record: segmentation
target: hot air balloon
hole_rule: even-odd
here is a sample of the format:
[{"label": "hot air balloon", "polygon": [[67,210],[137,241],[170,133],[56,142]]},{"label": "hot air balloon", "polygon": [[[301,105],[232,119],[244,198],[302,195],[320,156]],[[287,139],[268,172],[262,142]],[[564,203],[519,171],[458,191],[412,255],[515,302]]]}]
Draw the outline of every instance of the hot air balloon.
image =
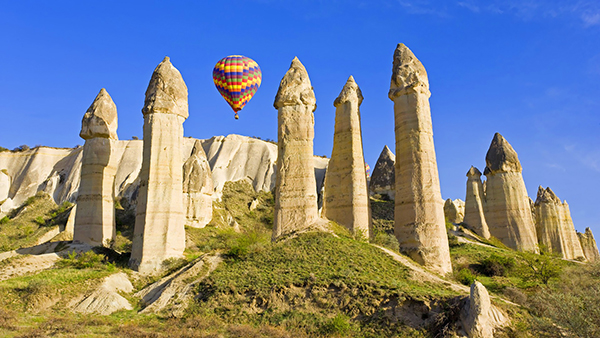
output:
[{"label": "hot air balloon", "polygon": [[213,80],[219,92],[231,107],[235,113],[235,119],[239,118],[238,113],[253,96],[255,94],[261,83],[262,76],[260,68],[255,61],[247,57],[240,55],[230,55],[218,61],[213,70]]}]

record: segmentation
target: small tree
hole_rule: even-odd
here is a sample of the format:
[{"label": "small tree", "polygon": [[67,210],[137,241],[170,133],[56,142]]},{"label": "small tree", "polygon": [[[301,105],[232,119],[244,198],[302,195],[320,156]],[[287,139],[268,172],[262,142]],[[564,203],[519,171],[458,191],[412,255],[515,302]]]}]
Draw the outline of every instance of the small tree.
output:
[{"label": "small tree", "polygon": [[548,285],[550,279],[558,277],[560,275],[562,268],[558,259],[558,255],[550,253],[544,246],[540,246],[540,254],[537,254],[529,252],[520,252],[518,256],[522,262],[523,272],[522,278],[525,280],[535,280],[541,282],[545,285]]}]

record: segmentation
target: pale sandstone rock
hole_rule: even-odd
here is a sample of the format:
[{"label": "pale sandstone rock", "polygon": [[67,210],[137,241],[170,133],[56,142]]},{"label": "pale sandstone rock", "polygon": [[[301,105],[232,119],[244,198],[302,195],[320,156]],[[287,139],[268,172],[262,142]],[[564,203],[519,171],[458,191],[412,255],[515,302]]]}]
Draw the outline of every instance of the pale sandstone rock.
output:
[{"label": "pale sandstone rock", "polygon": [[184,315],[189,303],[197,294],[195,290],[197,285],[209,275],[222,262],[222,258],[218,255],[205,255],[192,262],[174,273],[164,277],[136,293],[135,296],[140,298],[145,306],[141,313],[162,313],[169,316],[180,317]]},{"label": "pale sandstone rock", "polygon": [[538,190],[537,198],[535,202],[535,219],[538,242],[547,248],[550,252],[558,254],[567,259],[585,258],[584,253],[578,238],[570,215],[570,210],[565,200],[564,204],[549,187],[544,189],[540,186]]},{"label": "pale sandstone rock", "polygon": [[517,154],[509,143],[500,134],[496,132],[486,156],[486,168],[483,174],[487,176],[486,185],[486,210],[485,214],[491,235],[497,238],[508,247],[520,251],[527,251],[538,252],[536,231],[532,216],[530,203],[521,171],[522,169]]},{"label": "pale sandstone rock", "polygon": [[127,299],[120,295],[119,292],[129,293],[133,291],[133,286],[124,272],[119,272],[105,278],[101,284],[89,295],[73,306],[73,311],[75,312],[87,314],[96,313],[102,315],[108,315],[120,310],[132,310],[133,308]]},{"label": "pale sandstone rock", "polygon": [[448,198],[444,203],[444,212],[446,220],[454,224],[462,223],[464,218],[465,204],[462,200],[458,199],[453,200]]},{"label": "pale sandstone rock", "polygon": [[81,172],[81,178],[77,202],[80,211],[76,214],[73,237],[74,241],[96,246],[109,245],[115,237],[114,192],[114,182],[117,162],[113,154],[115,146],[117,123],[117,109],[109,94],[103,88],[83,117],[80,136],[86,140],[84,145]]},{"label": "pale sandstone rock", "polygon": [[313,158],[314,118],[313,113],[316,108],[316,101],[308,74],[298,58],[294,58],[289,69],[282,79],[275,99],[274,106],[278,111],[278,148],[277,171],[275,194],[275,209],[273,235],[274,240],[282,236],[307,229],[318,221],[317,194]]},{"label": "pale sandstone rock", "polygon": [[74,232],[75,220],[76,215],[77,205],[74,205],[71,209],[66,223],[64,231],[71,234],[71,237]]},{"label": "pale sandstone rock", "polygon": [[394,103],[396,144],[395,193],[395,218],[394,233],[399,242],[401,251],[405,252],[416,261],[442,274],[452,272],[439,180],[433,137],[429,100],[430,94],[426,71],[422,64],[405,45],[399,44],[394,54],[393,69],[389,97]]},{"label": "pale sandstone rock", "polygon": [[183,165],[183,182],[184,204],[186,213],[186,225],[198,228],[202,228],[211,221],[213,212],[212,205],[213,197],[212,197],[214,189],[210,167],[200,141],[196,141],[190,157]]},{"label": "pale sandstone rock", "polygon": [[386,145],[382,151],[372,172],[369,185],[370,194],[374,194],[387,195],[391,200],[395,200],[395,167],[396,157]]},{"label": "pale sandstone rock", "polygon": [[485,204],[486,204],[483,185],[481,179],[481,172],[472,165],[466,176],[468,177],[467,184],[465,206],[465,212],[463,221],[469,229],[473,230],[477,234],[487,239],[491,237],[485,215]]},{"label": "pale sandstone rock", "polygon": [[11,178],[6,169],[2,170],[0,170],[0,206],[9,196],[9,192],[11,184]]},{"label": "pale sandstone rock", "polygon": [[325,176],[323,203],[323,216],[344,226],[354,233],[360,233],[366,238],[370,238],[371,219],[370,214],[370,207],[365,165],[362,144],[360,109],[363,98],[361,91],[351,75],[338,97],[334,102],[336,109],[335,128],[332,155]]},{"label": "pale sandstone rock", "polygon": [[493,338],[495,330],[507,323],[507,319],[504,314],[492,305],[488,291],[480,282],[475,281],[471,286],[468,305],[463,308],[460,319],[467,337],[472,338]]},{"label": "pale sandstone rock", "polygon": [[585,233],[581,233],[577,232],[578,237],[585,255],[585,258],[590,262],[596,262],[600,260],[600,254],[598,250],[597,244],[590,228],[589,227],[585,229]]},{"label": "pale sandstone rock", "polygon": [[180,73],[171,63],[168,57],[166,57],[155,69],[146,92],[146,99],[142,112],[144,116],[143,159],[140,175],[140,184],[130,266],[141,273],[154,273],[162,268],[162,262],[169,258],[181,257],[185,248],[184,210],[183,205],[182,162],[183,123],[188,116],[187,88]]}]

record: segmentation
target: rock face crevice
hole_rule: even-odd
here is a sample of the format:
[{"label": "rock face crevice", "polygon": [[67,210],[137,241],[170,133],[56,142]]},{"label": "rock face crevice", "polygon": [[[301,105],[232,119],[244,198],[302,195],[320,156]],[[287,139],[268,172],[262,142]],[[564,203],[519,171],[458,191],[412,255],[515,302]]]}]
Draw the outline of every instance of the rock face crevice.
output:
[{"label": "rock face crevice", "polygon": [[107,91],[103,87],[83,117],[80,135],[84,140],[80,185],[77,200],[80,212],[76,213],[73,237],[74,241],[88,244],[94,246],[110,245],[115,236],[114,191],[114,185],[117,161],[115,156],[117,139],[117,108]]},{"label": "rock face crevice", "polygon": [[561,201],[549,187],[545,189],[540,186],[538,190],[537,198],[534,205],[537,236],[540,244],[547,248],[550,252],[558,254],[567,259],[586,258],[577,235],[570,215],[570,211],[567,203]]},{"label": "rock face crevice", "polygon": [[145,106],[142,110],[144,117],[143,158],[140,175],[140,184],[130,266],[141,273],[152,273],[162,268],[162,262],[168,258],[181,257],[185,248],[185,241],[182,172],[183,123],[188,116],[187,88],[180,73],[171,63],[167,56],[155,69],[146,92]]},{"label": "rock face crevice", "polygon": [[467,173],[467,184],[464,217],[463,222],[469,228],[479,235],[487,239],[491,236],[486,219],[485,212],[486,203],[484,191],[484,187],[481,180],[481,172],[476,168],[472,166]]},{"label": "rock face crevice", "polygon": [[486,206],[485,216],[491,235],[497,238],[508,247],[520,251],[527,251],[538,252],[538,241],[532,215],[530,202],[522,175],[522,168],[516,152],[504,137],[496,132],[486,156],[486,167],[484,174],[487,178],[485,186]]},{"label": "rock face crevice", "polygon": [[388,96],[394,103],[396,146],[395,185],[395,218],[394,233],[399,242],[401,251],[405,252],[416,261],[442,274],[452,272],[439,180],[434,144],[429,100],[430,94],[427,74],[422,64],[405,45],[399,44],[394,54],[392,79]]},{"label": "rock face crevice", "polygon": [[295,57],[289,69],[282,79],[275,99],[274,106],[278,111],[278,149],[273,238],[274,240],[284,235],[303,230],[308,228],[318,220],[317,195],[313,158],[314,120],[313,112],[316,108],[316,101],[308,74],[299,59]]},{"label": "rock face crevice", "polygon": [[391,200],[395,200],[395,166],[396,158],[386,144],[380,154],[371,176],[369,186],[370,194],[374,195],[378,194],[382,196],[386,196]]},{"label": "rock face crevice", "polygon": [[334,103],[336,110],[334,140],[331,158],[325,176],[323,204],[323,216],[344,226],[354,233],[361,233],[365,238],[369,238],[371,225],[370,207],[362,142],[360,112],[359,108],[363,99],[361,91],[351,75]]}]

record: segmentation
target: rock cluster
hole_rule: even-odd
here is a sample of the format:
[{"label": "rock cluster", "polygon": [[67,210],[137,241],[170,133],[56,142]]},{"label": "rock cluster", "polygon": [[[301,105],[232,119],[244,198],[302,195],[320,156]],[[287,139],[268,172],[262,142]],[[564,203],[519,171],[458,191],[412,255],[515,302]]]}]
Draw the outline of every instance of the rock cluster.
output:
[{"label": "rock cluster", "polygon": [[522,168],[516,152],[504,137],[496,132],[486,156],[486,167],[484,173],[487,177],[485,189],[486,210],[485,214],[490,234],[497,238],[510,248],[521,251],[538,252],[536,231],[532,216],[530,202],[522,175]]},{"label": "rock cluster", "polygon": [[449,222],[454,224],[458,224],[463,222],[465,211],[465,202],[459,199],[451,200],[453,199],[447,199],[444,203],[444,211],[445,219]]},{"label": "rock cluster", "polygon": [[405,45],[399,44],[394,54],[392,79],[388,96],[394,103],[396,146],[395,185],[395,218],[394,233],[400,244],[400,249],[416,261],[442,274],[452,272],[439,180],[434,144],[429,100],[430,94],[427,74],[422,64]]},{"label": "rock cluster", "polygon": [[465,210],[463,222],[466,226],[482,237],[489,239],[491,235],[485,217],[485,200],[484,187],[481,180],[481,172],[476,168],[472,166],[467,173],[467,184],[465,204]]},{"label": "rock cluster", "polygon": [[335,127],[332,155],[326,173],[324,186],[323,209],[322,213],[325,217],[344,226],[354,233],[360,233],[366,238],[370,238],[370,225],[371,221],[369,197],[367,186],[366,172],[363,151],[359,108],[363,100],[362,93],[351,75],[334,104],[336,108]]},{"label": "rock cluster", "polygon": [[116,152],[117,108],[107,91],[103,87],[83,117],[80,135],[85,141],[81,169],[81,178],[77,202],[80,211],[76,214],[73,237],[74,241],[96,246],[109,245],[115,236],[114,193],[114,183],[116,171],[116,157],[112,155]]},{"label": "rock cluster", "polygon": [[278,111],[278,150],[273,239],[310,228],[318,219],[316,182],[313,161],[314,118],[313,113],[316,108],[316,100],[307,71],[298,58],[294,58],[289,69],[282,79],[273,105]]},{"label": "rock cluster", "polygon": [[534,205],[537,236],[539,243],[551,252],[561,255],[564,259],[584,259],[584,253],[580,242],[578,238],[570,214],[570,210],[565,200],[563,203],[549,187],[545,189],[540,186],[538,190],[537,198]]},{"label": "rock cluster", "polygon": [[597,244],[592,233],[591,228],[586,228],[584,233],[577,233],[583,251],[586,259],[591,262],[595,262],[600,261],[600,254],[598,250]]},{"label": "rock cluster", "polygon": [[214,187],[210,167],[200,141],[197,139],[192,150],[191,155],[183,165],[183,182],[184,204],[186,219],[186,225],[198,228],[202,228],[211,221],[213,211],[212,206]]},{"label": "rock cluster", "polygon": [[140,184],[130,266],[137,271],[144,273],[151,273],[161,269],[163,261],[169,258],[181,257],[185,248],[184,211],[182,196],[183,187],[182,180],[182,165],[183,123],[188,116],[187,88],[180,73],[171,63],[167,56],[155,69],[146,92],[145,106],[142,110],[144,117],[143,158],[140,176]]},{"label": "rock cluster", "polygon": [[372,172],[369,185],[370,195],[380,194],[383,198],[388,198],[391,200],[395,200],[395,166],[396,158],[386,144],[383,149]]}]

